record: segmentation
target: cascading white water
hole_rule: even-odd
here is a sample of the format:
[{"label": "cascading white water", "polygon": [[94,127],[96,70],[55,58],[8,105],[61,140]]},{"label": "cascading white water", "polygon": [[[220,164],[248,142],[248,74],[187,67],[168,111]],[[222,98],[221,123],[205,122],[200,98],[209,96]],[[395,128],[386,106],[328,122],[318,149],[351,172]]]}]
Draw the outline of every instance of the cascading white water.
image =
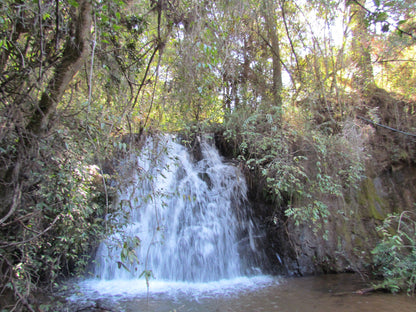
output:
[{"label": "cascading white water", "polygon": [[[260,252],[256,248],[256,236],[260,234],[253,224],[246,196],[247,188],[242,172],[235,166],[224,162],[215,147],[202,140],[201,145],[202,159],[197,162],[184,146],[174,142],[170,137],[166,137],[156,144],[151,140],[145,145],[140,156],[130,163],[124,175],[127,179],[120,188],[119,201],[123,215],[128,214],[128,220],[120,232],[112,235],[98,247],[94,272],[95,276],[104,280],[137,279],[143,271],[151,271],[156,279],[174,281],[197,282],[207,282],[259,273],[257,266]],[[132,260],[136,254],[139,260],[127,265],[128,271],[120,263],[127,264],[129,255]],[[133,244],[140,239],[140,247]],[[121,222],[120,217],[113,217]]]}]

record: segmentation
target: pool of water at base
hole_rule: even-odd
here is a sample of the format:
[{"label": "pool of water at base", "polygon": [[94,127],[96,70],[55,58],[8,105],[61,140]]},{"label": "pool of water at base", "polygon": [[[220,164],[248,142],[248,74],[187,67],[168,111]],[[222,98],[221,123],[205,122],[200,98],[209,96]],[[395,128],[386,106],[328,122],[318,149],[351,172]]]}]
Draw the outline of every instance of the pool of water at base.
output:
[{"label": "pool of water at base", "polygon": [[164,312],[237,312],[247,311],[306,312],[371,312],[397,312],[416,312],[416,298],[410,297],[403,294],[397,295],[379,292],[374,292],[358,295],[356,291],[370,286],[355,274],[337,274],[296,278],[279,278],[265,277],[258,279],[243,279],[231,282],[212,283],[209,287],[205,287],[174,284],[168,291],[158,289],[157,283],[152,292],[152,281],[150,281],[150,290],[148,294],[135,295],[134,287],[121,291],[108,285],[107,289],[101,285],[100,291],[87,290],[84,286],[84,294],[81,286],[80,292],[68,301],[67,311],[87,311]]}]

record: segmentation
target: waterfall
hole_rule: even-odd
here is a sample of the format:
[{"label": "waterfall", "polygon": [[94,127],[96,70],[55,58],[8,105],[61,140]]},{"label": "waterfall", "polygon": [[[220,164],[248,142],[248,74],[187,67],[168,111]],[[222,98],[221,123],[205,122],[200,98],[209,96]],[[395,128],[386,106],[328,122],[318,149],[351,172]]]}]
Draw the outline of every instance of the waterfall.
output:
[{"label": "waterfall", "polygon": [[214,146],[204,139],[200,143],[202,159],[196,160],[186,147],[177,143],[169,136],[157,141],[149,139],[138,156],[126,161],[125,170],[120,174],[124,181],[119,185],[118,212],[109,217],[115,222],[124,224],[120,230],[111,235],[99,246],[95,260],[94,275],[101,280],[137,279],[145,272],[151,272],[156,279],[162,280],[204,283],[260,273],[258,268],[261,261],[261,252],[257,250],[256,239],[261,234],[253,221],[247,195],[247,188],[243,173],[236,166],[225,162]]}]

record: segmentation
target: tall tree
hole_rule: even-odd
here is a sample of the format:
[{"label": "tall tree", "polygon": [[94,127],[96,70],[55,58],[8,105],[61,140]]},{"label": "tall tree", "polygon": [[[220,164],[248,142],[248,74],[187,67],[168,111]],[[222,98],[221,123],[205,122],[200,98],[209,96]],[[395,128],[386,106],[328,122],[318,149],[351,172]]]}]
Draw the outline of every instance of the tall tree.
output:
[{"label": "tall tree", "polygon": [[276,8],[274,4],[276,2],[269,0],[263,0],[262,12],[265,22],[265,27],[267,32],[268,42],[267,42],[271,52],[272,58],[272,88],[271,92],[273,96],[273,102],[275,106],[280,107],[282,104],[282,100],[281,95],[283,87],[282,76],[282,71],[281,58],[279,36],[277,31],[276,22]]},{"label": "tall tree", "polygon": [[371,41],[372,37],[369,33],[368,26],[369,24],[366,18],[367,13],[364,6],[357,1],[346,0],[350,7],[350,11],[352,30],[352,43],[351,48],[353,61],[356,67],[356,71],[353,78],[353,83],[355,88],[364,92],[370,91],[376,87],[371,56]]}]

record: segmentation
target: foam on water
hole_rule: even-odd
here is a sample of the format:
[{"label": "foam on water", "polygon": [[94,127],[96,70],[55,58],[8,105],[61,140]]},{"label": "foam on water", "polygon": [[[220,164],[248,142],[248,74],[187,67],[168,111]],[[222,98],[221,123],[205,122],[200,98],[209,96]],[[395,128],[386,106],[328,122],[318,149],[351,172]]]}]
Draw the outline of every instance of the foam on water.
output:
[{"label": "foam on water", "polygon": [[167,298],[189,297],[194,299],[207,298],[211,298],[221,296],[227,296],[245,291],[254,291],[274,284],[278,284],[278,280],[274,277],[263,275],[250,277],[238,277],[231,279],[225,279],[217,281],[207,282],[193,283],[178,281],[150,280],[148,289],[145,279],[131,280],[108,280],[90,279],[79,283],[80,288],[77,295],[72,296],[71,300],[75,301],[81,296],[90,299],[104,298],[121,300],[119,299],[137,298],[149,296],[163,296]]}]

